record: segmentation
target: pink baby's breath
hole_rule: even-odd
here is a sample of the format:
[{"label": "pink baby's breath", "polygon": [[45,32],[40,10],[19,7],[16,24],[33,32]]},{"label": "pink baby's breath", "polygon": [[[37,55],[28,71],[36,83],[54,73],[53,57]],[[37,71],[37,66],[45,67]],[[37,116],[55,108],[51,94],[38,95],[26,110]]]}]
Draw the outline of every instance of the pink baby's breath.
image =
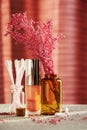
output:
[{"label": "pink baby's breath", "polygon": [[59,41],[59,40],[63,38],[63,35],[61,34],[59,34],[56,36],[53,35],[53,25],[52,21],[48,21],[45,23],[38,22],[31,20],[33,19],[28,20],[26,13],[17,13],[12,15],[11,21],[8,25],[8,29],[7,34],[11,34],[12,38],[15,39],[15,40],[17,43],[21,43],[25,45],[26,51],[27,49],[32,50],[32,55],[36,57],[42,62],[45,73],[54,73],[54,67],[52,55],[54,49],[55,49],[57,41],[58,43]]}]

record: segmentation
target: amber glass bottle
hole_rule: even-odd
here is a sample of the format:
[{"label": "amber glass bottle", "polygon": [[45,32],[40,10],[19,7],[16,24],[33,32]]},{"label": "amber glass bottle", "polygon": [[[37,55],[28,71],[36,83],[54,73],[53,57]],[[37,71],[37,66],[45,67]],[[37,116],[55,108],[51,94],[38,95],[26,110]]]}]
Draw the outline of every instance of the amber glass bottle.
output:
[{"label": "amber glass bottle", "polygon": [[52,115],[56,113],[57,112],[61,112],[62,110],[62,82],[59,78],[58,79],[56,74],[55,74],[46,74],[45,76],[41,81],[41,114],[44,115]]}]

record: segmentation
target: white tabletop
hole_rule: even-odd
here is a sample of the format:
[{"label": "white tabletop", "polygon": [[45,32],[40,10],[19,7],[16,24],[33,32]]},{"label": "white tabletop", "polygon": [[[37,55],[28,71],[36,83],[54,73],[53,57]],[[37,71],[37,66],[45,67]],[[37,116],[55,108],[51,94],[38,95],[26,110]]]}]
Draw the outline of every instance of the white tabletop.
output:
[{"label": "white tabletop", "polygon": [[[87,105],[63,105],[63,110],[65,110],[66,106],[69,110],[69,113],[68,114],[64,113],[64,115],[57,116],[53,115],[55,116],[40,116],[24,117],[18,117],[14,115],[8,115],[7,113],[9,110],[9,104],[1,104],[0,107],[0,130],[87,130]],[[6,115],[5,113],[6,111]]]}]

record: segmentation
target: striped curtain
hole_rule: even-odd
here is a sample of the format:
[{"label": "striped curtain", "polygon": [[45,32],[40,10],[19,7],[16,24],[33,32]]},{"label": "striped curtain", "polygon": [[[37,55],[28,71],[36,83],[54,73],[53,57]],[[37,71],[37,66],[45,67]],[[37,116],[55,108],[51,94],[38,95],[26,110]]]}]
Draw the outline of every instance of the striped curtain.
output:
[{"label": "striped curtain", "polygon": [[63,98],[65,103],[87,103],[87,64],[87,2],[86,0],[80,1],[82,0],[60,0],[60,4],[59,8],[60,12],[59,16],[60,24],[59,22],[60,31],[62,31],[66,36],[66,37],[59,46],[59,72],[64,84],[63,85]]},{"label": "striped curtain", "polygon": [[5,65],[4,63],[6,59],[11,59],[13,62],[15,58],[16,59],[27,58],[29,57],[28,53],[24,50],[23,46],[17,45],[16,46],[10,36],[6,37],[4,35],[6,31],[7,25],[7,24],[10,20],[11,16],[11,14],[19,12],[27,12],[28,18],[41,21],[44,22],[51,19],[53,21],[54,27],[54,33],[62,32],[65,36],[63,40],[58,43],[57,47],[54,52],[53,55],[55,70],[58,75],[62,80],[63,84],[63,103],[66,104],[86,104],[87,102],[87,93],[86,95],[87,87],[87,35],[87,0],[35,0],[5,0],[1,0],[0,3],[0,103],[9,103],[10,86],[11,82]]}]

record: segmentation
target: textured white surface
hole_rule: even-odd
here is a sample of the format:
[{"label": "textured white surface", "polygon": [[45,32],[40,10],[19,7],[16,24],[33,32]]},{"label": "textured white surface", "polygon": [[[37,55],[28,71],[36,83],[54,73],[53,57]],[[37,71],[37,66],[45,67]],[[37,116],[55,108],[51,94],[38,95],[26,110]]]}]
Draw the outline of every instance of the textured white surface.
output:
[{"label": "textured white surface", "polygon": [[[63,105],[63,109],[64,111],[66,107],[67,107],[69,111],[69,115],[65,116],[62,117],[61,114],[56,116],[55,115],[53,116],[40,116],[26,117],[28,118],[24,117],[17,117],[14,115],[0,115],[0,130],[87,130],[87,105]],[[7,104],[4,104],[0,105],[0,113],[3,112],[8,112],[9,110],[9,105]]]}]

